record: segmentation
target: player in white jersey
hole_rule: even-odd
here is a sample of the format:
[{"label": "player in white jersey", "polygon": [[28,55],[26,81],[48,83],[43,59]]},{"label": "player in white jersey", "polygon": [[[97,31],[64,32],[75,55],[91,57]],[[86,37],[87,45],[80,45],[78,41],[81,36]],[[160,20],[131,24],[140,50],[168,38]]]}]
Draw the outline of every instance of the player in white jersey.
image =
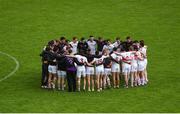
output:
[{"label": "player in white jersey", "polygon": [[121,52],[122,60],[122,72],[124,76],[125,80],[125,87],[128,88],[128,84],[131,70],[131,66],[132,56],[131,57],[132,52],[127,52],[123,51]]},{"label": "player in white jersey", "polygon": [[132,57],[131,66],[131,87],[134,87],[135,86],[136,88],[137,84],[137,80],[138,82],[137,77],[137,70],[138,66],[137,59],[137,53],[136,55],[137,48],[136,47],[132,47],[134,48],[131,50],[135,52],[131,53],[131,59]]},{"label": "player in white jersey", "polygon": [[70,42],[69,43],[71,46],[72,53],[76,54],[77,52],[77,50],[78,42],[76,37],[73,37],[73,40]]},{"label": "player in white jersey", "polygon": [[110,56],[112,60],[112,67],[111,68],[113,80],[113,87],[115,88],[119,88],[119,84],[120,80],[119,78],[120,72],[120,62],[122,58],[121,59],[121,55],[117,54],[118,52],[118,48],[114,47],[116,48],[113,48],[113,52]]},{"label": "player in white jersey", "polygon": [[81,76],[83,77],[83,83],[84,81],[83,85],[84,84],[83,86],[83,90],[87,89],[86,88],[86,73],[85,64],[91,65],[87,62],[87,58],[83,56],[80,54],[79,55],[75,55],[75,58],[77,58],[77,63],[76,61],[77,65],[77,75],[76,73],[77,79],[77,88],[79,92],[80,90]]},{"label": "player in white jersey", "polygon": [[110,53],[111,52],[112,52],[114,47],[113,44],[112,45],[109,39],[105,42],[107,42],[107,44],[103,46],[103,50],[108,49]]},{"label": "player in white jersey", "polygon": [[113,44],[114,47],[118,48],[120,45],[121,44],[120,37],[117,37],[115,42]]},{"label": "player in white jersey", "polygon": [[96,51],[96,41],[94,41],[94,37],[92,36],[91,35],[89,41],[87,41],[88,46],[91,51],[92,52],[90,53],[94,55]]},{"label": "player in white jersey", "polygon": [[144,72],[145,84],[149,83],[148,82],[147,71],[147,47],[148,46],[144,45],[144,41],[142,39],[140,42],[140,47],[141,45],[140,51],[142,54],[144,58]]},{"label": "player in white jersey", "polygon": [[137,54],[138,62],[138,85],[144,85],[145,84],[144,75],[144,67],[145,69],[144,64],[144,59],[142,53],[139,51],[137,51],[136,54]]},{"label": "player in white jersey", "polygon": [[[96,72],[96,80],[97,90],[98,92],[102,91],[102,78],[104,74],[104,68],[103,64],[104,58],[110,57],[105,55],[107,54],[105,52],[104,55],[103,55],[99,58],[93,58],[95,59],[91,62],[96,64],[95,70]],[[95,54],[98,55],[98,53]]]}]

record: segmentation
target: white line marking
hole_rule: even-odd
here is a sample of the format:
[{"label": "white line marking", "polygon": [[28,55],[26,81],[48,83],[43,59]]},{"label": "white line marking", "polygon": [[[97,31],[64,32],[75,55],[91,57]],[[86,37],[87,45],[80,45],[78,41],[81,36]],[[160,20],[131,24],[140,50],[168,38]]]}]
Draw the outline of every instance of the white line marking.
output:
[{"label": "white line marking", "polygon": [[19,64],[18,60],[14,57],[8,54],[1,51],[0,50],[0,54],[2,54],[8,57],[13,60],[16,64],[16,66],[13,70],[12,72],[11,72],[7,75],[1,79],[0,78],[0,82],[5,80],[13,75],[19,68]]}]

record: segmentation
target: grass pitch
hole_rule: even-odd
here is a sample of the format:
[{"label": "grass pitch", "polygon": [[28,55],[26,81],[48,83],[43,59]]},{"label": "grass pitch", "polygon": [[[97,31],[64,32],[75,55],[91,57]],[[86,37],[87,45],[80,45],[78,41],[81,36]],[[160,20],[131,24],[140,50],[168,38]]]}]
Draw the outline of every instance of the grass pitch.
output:
[{"label": "grass pitch", "polygon": [[[180,32],[180,0],[77,0],[0,0],[0,50],[13,56],[16,57],[20,64],[19,70],[11,77],[1,82],[0,83],[0,112],[180,112],[180,77],[179,79],[180,73],[180,56],[179,42]],[[51,39],[59,38],[61,36],[65,36],[70,39],[72,36],[83,37],[81,36],[88,37],[89,35],[100,36],[112,39],[119,35],[122,39],[129,35],[138,40],[144,39],[148,47],[148,74],[150,82],[148,86],[142,87],[126,89],[122,88],[118,89],[107,90],[100,93],[94,92],[89,92],[73,93],[43,90],[40,88],[41,64],[39,54],[46,43]],[[16,64],[10,59],[3,55],[0,55],[0,78],[2,78],[12,71]]]}]

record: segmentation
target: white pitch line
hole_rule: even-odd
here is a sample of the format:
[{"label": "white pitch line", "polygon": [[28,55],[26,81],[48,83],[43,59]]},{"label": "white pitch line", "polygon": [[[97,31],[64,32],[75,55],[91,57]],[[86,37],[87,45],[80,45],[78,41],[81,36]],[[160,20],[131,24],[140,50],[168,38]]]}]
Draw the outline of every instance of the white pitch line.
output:
[{"label": "white pitch line", "polygon": [[13,60],[16,64],[16,66],[13,70],[13,71],[9,73],[9,74],[4,77],[0,79],[0,82],[5,80],[13,75],[19,68],[19,64],[18,60],[14,57],[8,54],[1,51],[0,50],[0,54],[2,54],[8,57]]}]

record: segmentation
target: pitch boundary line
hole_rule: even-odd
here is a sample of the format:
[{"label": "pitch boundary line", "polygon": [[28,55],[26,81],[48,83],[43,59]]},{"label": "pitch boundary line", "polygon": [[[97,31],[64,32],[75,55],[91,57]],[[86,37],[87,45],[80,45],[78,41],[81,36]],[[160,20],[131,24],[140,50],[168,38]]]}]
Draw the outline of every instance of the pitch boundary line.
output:
[{"label": "pitch boundary line", "polygon": [[0,79],[0,83],[1,82],[12,76],[19,68],[20,64],[19,66],[19,61],[14,57],[8,54],[1,51],[0,50],[0,54],[7,56],[9,58],[14,61],[16,65],[12,72],[11,72],[7,75]]}]

